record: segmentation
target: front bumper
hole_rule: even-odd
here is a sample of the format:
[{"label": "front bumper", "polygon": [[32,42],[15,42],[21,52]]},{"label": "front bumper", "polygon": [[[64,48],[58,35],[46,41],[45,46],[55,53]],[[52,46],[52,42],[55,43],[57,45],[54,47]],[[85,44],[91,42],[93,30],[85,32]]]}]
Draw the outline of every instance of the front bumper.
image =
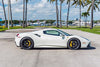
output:
[{"label": "front bumper", "polygon": [[91,47],[91,43],[90,41],[87,47],[87,48]]}]

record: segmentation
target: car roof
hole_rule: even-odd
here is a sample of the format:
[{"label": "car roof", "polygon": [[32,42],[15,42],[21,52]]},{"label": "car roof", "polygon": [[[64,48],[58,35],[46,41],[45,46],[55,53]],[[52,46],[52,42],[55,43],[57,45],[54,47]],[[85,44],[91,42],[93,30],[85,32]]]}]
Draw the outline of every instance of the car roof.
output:
[{"label": "car roof", "polygon": [[34,33],[42,33],[42,31],[49,30],[56,30],[58,29],[50,28],[45,28],[47,29],[37,30],[39,31],[34,31]]},{"label": "car roof", "polygon": [[58,29],[50,28],[47,28],[45,29],[42,30],[56,30]]}]

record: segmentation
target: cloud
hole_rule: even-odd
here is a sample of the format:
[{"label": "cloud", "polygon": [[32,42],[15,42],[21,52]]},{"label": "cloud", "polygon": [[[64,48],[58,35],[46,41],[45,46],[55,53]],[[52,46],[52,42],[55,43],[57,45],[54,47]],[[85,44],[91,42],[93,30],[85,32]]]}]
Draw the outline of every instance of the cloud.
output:
[{"label": "cloud", "polygon": [[[11,4],[18,4],[22,3],[23,0],[16,0],[18,1],[14,0],[11,0]],[[4,4],[7,5],[8,5],[8,0],[4,0]],[[0,0],[0,3],[2,3],[2,0]]]},{"label": "cloud", "polygon": [[[47,2],[47,0],[32,0],[28,2],[28,19],[34,20],[41,19],[55,19],[56,21],[56,10],[55,3],[52,4],[52,3]],[[23,18],[23,0],[17,0],[19,1],[13,0],[11,0],[12,7],[13,19],[21,20],[20,19],[22,20]],[[70,17],[69,15],[69,20],[74,20],[75,18],[79,18],[79,7],[76,7],[76,8],[73,6],[71,6],[70,11],[70,15],[69,13]],[[65,20],[66,20],[68,5],[66,3],[66,1],[65,1],[62,6],[62,19]],[[3,13],[2,4],[2,0],[0,0],[0,5],[1,3],[0,8],[0,17],[4,18]],[[94,12],[94,18],[96,19],[100,19],[99,17],[100,13],[100,12],[96,11],[98,12]],[[8,0],[4,0],[5,4],[6,12],[8,16],[8,5],[7,7],[8,3]],[[84,7],[83,9],[82,7],[82,12],[86,12],[87,8],[88,7]],[[60,3],[58,3],[59,9],[60,7]],[[72,2],[71,3],[72,5]],[[90,20],[90,17],[89,18]]]},{"label": "cloud", "polygon": [[[49,3],[49,2],[46,1],[48,0],[42,0],[39,2],[34,3],[34,4],[29,2],[28,5],[28,19],[35,19],[33,20],[40,19],[47,19],[47,16],[49,18],[49,16],[53,16],[54,15],[55,17],[55,11],[56,13],[55,8],[55,6],[54,5]],[[17,14],[20,16],[16,19],[22,19],[23,14],[22,16],[23,12],[23,4],[19,4],[21,5],[14,5],[12,6],[13,14],[15,15],[14,18],[16,16],[17,17],[16,13]],[[52,19],[54,18],[50,17]],[[6,7],[6,9],[7,9],[7,8]]]}]

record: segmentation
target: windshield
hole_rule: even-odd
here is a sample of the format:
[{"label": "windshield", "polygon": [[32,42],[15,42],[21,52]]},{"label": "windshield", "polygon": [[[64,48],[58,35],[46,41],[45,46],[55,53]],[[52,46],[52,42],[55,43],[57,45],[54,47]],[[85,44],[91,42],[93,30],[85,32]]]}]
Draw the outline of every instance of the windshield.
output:
[{"label": "windshield", "polygon": [[57,30],[61,32],[67,36],[71,36],[71,35],[61,30],[57,29]]}]

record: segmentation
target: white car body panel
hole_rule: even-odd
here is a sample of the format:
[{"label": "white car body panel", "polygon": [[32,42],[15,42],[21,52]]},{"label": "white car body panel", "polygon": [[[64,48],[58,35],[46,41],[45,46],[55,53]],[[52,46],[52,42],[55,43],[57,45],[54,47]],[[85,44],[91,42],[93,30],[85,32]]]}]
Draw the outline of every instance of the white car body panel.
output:
[{"label": "white car body panel", "polygon": [[[60,36],[56,36],[44,34],[43,31],[48,30],[55,30],[59,31],[56,29],[44,29],[42,30],[33,32],[21,33],[20,33],[18,37],[16,35],[15,37],[15,41],[17,46],[20,46],[20,40],[24,37],[31,37],[29,38],[33,39],[34,43],[34,48],[67,48],[67,43],[69,39],[74,38],[78,38],[80,40],[81,44],[81,48],[86,48],[90,42],[88,39],[78,36],[75,35],[71,36],[66,36],[63,38]],[[36,36],[35,34],[37,34],[41,36],[41,37]]]}]

